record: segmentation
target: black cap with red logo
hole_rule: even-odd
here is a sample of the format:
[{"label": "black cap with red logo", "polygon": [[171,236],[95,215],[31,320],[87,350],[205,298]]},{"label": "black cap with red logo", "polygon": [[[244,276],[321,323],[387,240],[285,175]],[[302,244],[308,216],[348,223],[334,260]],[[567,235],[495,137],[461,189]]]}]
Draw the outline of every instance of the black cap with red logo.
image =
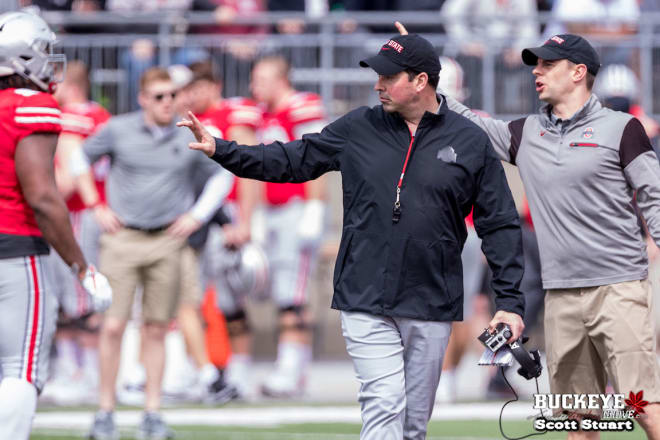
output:
[{"label": "black cap with red logo", "polygon": [[359,62],[361,67],[370,67],[380,75],[393,75],[407,69],[410,69],[416,72],[426,72],[430,77],[439,75],[441,68],[438,55],[437,55],[433,46],[429,41],[416,34],[395,36],[384,44],[377,55],[371,57]]},{"label": "black cap with red logo", "polygon": [[570,34],[564,34],[551,37],[541,47],[523,49],[522,54],[522,59],[525,64],[535,66],[539,58],[550,61],[555,60],[566,59],[574,63],[586,65],[588,72],[596,75],[601,65],[598,54],[588,41],[581,36]]}]

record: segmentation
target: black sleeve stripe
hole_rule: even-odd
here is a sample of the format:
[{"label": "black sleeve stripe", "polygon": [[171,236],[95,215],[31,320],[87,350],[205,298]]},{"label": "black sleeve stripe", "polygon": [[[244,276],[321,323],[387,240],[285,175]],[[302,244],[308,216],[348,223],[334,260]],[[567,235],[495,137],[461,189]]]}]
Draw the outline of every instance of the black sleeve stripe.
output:
[{"label": "black sleeve stripe", "polygon": [[511,134],[511,143],[509,149],[509,154],[511,159],[510,163],[514,165],[516,164],[516,157],[521,143],[524,125],[527,118],[522,118],[510,122],[508,126],[509,130]]},{"label": "black sleeve stripe", "polygon": [[626,168],[635,158],[642,154],[652,150],[652,147],[649,139],[642,125],[638,119],[633,117],[629,121],[624,129],[621,140],[619,151],[620,161],[622,168]]}]

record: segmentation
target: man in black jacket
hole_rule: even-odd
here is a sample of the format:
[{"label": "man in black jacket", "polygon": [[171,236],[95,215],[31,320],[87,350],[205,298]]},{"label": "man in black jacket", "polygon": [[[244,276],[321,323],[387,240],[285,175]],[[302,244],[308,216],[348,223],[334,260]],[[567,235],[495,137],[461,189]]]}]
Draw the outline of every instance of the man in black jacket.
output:
[{"label": "man in black jacket", "polygon": [[474,223],[492,271],[497,312],[489,326],[505,323],[511,327],[514,340],[522,334],[524,301],[518,288],[523,272],[521,237],[518,217],[502,167],[485,133],[471,122],[448,109],[444,97],[434,94],[441,68],[431,43],[415,34],[390,39],[376,56],[360,62],[379,73],[375,88],[383,105],[358,108],[325,127],[321,133],[304,135],[302,140],[249,147],[211,137],[192,113],[178,125],[190,128],[198,140],[189,147],[201,151],[238,176],[274,182],[305,182],[335,169],[342,173],[344,211],[343,234],[335,269],[332,307],[340,310],[344,337],[361,386],[359,396],[363,421],[361,439],[425,439],[452,321],[461,320],[463,299],[461,252],[466,236],[464,219],[474,205]]}]

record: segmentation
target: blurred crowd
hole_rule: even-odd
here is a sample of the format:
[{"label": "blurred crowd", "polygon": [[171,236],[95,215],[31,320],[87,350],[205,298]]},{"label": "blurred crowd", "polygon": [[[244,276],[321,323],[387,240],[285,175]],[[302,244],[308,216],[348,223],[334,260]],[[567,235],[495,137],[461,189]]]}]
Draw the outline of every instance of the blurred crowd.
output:
[{"label": "blurred crowd", "polygon": [[[317,47],[295,43],[295,36],[319,32],[321,18],[333,12],[341,17],[334,27],[334,35],[362,35],[370,33],[392,33],[390,24],[365,24],[350,17],[352,12],[435,12],[438,18],[437,24],[408,24],[410,31],[443,35],[441,54],[455,58],[463,65],[472,93],[465,100],[469,106],[483,107],[481,97],[492,89],[495,97],[490,110],[498,114],[523,114],[537,111],[538,103],[519,56],[521,48],[534,45],[552,35],[564,32],[577,33],[601,44],[601,58],[604,64],[625,64],[640,74],[640,52],[632,46],[615,43],[635,35],[640,30],[639,19],[649,12],[660,11],[658,0],[592,0],[577,2],[566,0],[429,0],[425,1],[293,0],[181,0],[153,1],[115,0],[15,0],[19,6],[48,11],[70,11],[81,18],[61,25],[57,31],[73,34],[110,34],[135,35],[127,49],[121,47],[116,66],[104,55],[102,64],[93,68],[120,69],[128,78],[128,106],[122,106],[121,111],[137,108],[137,80],[147,68],[163,63],[163,53],[157,39],[145,36],[159,34],[161,23],[145,21],[136,23],[118,21],[87,23],[84,17],[94,17],[94,12],[105,11],[128,17],[133,14],[168,13],[178,18],[170,22],[167,61],[176,64],[189,64],[211,57],[222,59],[221,68],[232,94],[246,95],[250,92],[247,78],[256,58],[287,45],[284,39],[274,45],[267,38],[274,35],[293,40],[286,54],[296,69],[317,67],[321,56]],[[337,46],[332,60],[338,68],[353,68],[364,51],[352,44]],[[349,101],[348,107],[369,98],[357,90],[336,87],[337,106],[329,109],[331,116],[347,110],[341,101]],[[493,57],[494,79],[484,81],[482,70],[487,56]],[[259,23],[258,19],[264,12],[291,13],[289,18],[282,17]],[[189,37],[221,35],[222,39],[200,42]],[[185,20],[191,12],[207,21]]]}]

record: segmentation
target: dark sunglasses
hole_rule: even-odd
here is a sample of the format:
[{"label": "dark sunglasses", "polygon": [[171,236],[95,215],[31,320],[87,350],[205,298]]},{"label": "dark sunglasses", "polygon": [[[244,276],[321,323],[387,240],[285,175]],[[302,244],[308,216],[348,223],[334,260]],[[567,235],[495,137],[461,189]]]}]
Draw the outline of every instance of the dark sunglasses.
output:
[{"label": "dark sunglasses", "polygon": [[161,101],[166,97],[170,97],[171,99],[175,99],[177,92],[169,92],[167,93],[161,93],[152,95],[153,98],[157,101]]}]

